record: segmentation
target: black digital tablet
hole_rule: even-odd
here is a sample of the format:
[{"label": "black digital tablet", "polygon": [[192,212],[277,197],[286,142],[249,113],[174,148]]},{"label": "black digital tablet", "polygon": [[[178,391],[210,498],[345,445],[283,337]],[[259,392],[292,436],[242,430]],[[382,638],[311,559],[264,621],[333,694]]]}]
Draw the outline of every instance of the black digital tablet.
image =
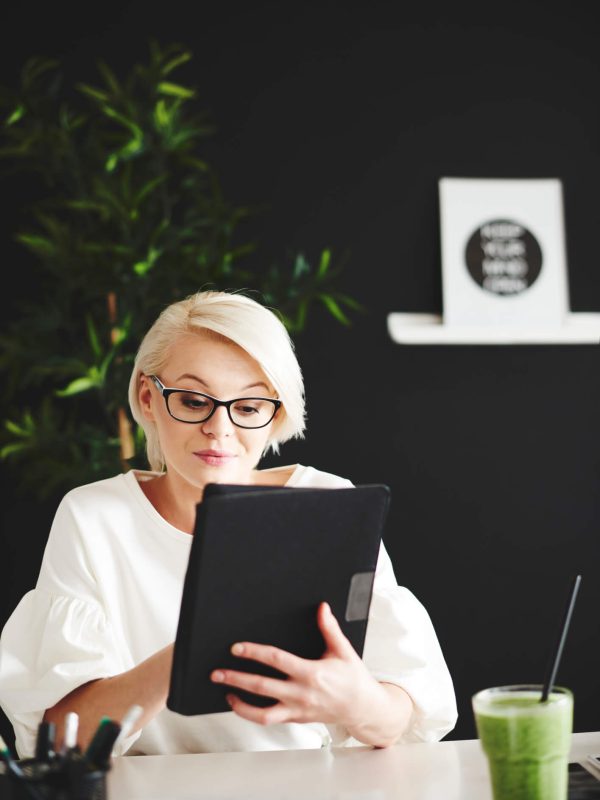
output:
[{"label": "black digital tablet", "polygon": [[[240,640],[274,645],[302,657],[314,659],[321,657],[325,646],[315,618],[319,603],[326,600],[357,653],[362,657],[375,570],[390,498],[389,488],[381,484],[334,489],[220,485],[212,484],[205,488],[203,502],[197,506],[195,530],[183,589],[167,706],[171,710],[186,716],[231,711],[224,697],[230,688],[210,682],[210,673],[217,668],[244,670],[252,673],[282,677],[277,671],[253,661],[232,656],[230,646]],[[240,698],[259,706],[268,706],[274,700],[235,689]]]}]

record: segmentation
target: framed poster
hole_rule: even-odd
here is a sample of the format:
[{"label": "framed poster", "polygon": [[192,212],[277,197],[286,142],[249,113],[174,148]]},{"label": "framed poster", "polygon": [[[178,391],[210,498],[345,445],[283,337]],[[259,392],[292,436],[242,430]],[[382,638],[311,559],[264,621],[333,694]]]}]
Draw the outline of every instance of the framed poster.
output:
[{"label": "framed poster", "polygon": [[562,191],[560,179],[499,179],[442,177],[439,181],[443,306],[443,325],[474,326],[562,327],[569,311],[568,285]]}]

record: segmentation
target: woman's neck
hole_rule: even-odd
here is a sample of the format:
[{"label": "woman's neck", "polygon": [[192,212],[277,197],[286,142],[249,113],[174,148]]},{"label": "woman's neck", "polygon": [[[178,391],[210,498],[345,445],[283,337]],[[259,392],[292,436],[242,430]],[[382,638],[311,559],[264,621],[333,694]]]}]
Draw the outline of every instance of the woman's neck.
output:
[{"label": "woman's neck", "polygon": [[[204,487],[196,487],[179,477],[177,473],[166,472],[149,480],[140,481],[139,484],[146,497],[156,510],[165,520],[178,529],[193,536],[196,517],[196,505],[202,501]],[[296,468],[294,465],[264,471],[253,470],[249,477],[248,483],[262,485],[275,485],[284,486],[288,481]]]},{"label": "woman's neck", "polygon": [[175,484],[171,475],[165,473],[149,480],[139,482],[140,486],[146,497],[156,510],[165,520],[178,529],[193,535],[196,515],[196,506],[202,499],[203,489],[186,484],[181,486]]}]

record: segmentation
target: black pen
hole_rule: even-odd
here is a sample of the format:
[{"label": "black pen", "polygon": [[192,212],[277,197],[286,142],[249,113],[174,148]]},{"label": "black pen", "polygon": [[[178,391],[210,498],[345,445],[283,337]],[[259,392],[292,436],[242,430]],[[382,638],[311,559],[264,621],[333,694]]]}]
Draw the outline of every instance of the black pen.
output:
[{"label": "black pen", "polygon": [[121,725],[108,717],[103,717],[83,757],[91,769],[96,770],[107,770],[110,764],[110,760],[114,744],[121,730]]},{"label": "black pen", "polygon": [[38,727],[35,752],[35,759],[40,762],[50,764],[54,758],[56,754],[54,749],[55,745],[55,735],[56,731],[54,723],[42,721]]},{"label": "black pen", "polygon": [[12,757],[8,748],[2,736],[0,734],[0,756],[8,771],[18,780],[25,790],[34,800],[44,800],[44,798],[38,790],[36,786],[29,782],[24,772]]}]

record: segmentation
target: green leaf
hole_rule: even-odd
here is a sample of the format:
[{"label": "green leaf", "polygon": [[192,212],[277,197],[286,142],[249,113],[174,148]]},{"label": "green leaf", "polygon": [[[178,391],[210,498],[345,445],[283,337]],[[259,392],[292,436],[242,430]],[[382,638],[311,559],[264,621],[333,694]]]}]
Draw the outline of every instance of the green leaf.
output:
[{"label": "green leaf", "polygon": [[118,163],[119,159],[117,154],[111,154],[108,158],[105,163],[105,168],[107,172],[113,172],[116,167]]},{"label": "green leaf", "polygon": [[89,341],[93,352],[96,357],[101,357],[103,351],[98,338],[94,323],[92,319],[90,314],[86,314],[85,318]]},{"label": "green leaf", "polygon": [[165,138],[171,150],[181,150],[185,149],[185,146],[189,147],[193,140],[212,132],[210,129],[199,127],[192,127],[183,129],[176,133],[171,133]]},{"label": "green leaf", "polygon": [[330,312],[338,321],[347,326],[351,324],[349,319],[344,313],[335,299],[330,295],[323,293],[319,293],[317,296]]},{"label": "green leaf", "polygon": [[187,51],[174,58],[165,65],[161,70],[163,75],[167,75],[180,65],[189,61],[192,59],[192,53]]},{"label": "green leaf", "polygon": [[113,119],[131,131],[136,139],[143,139],[143,133],[141,128],[135,122],[107,104],[103,104],[101,107],[102,112],[111,119]]},{"label": "green leaf", "polygon": [[324,277],[328,270],[330,264],[331,258],[331,252],[328,248],[322,251],[317,274],[317,278],[320,279]]},{"label": "green leaf", "polygon": [[23,450],[27,448],[27,443],[21,442],[13,443],[6,445],[0,449],[0,459],[5,459],[12,454]]},{"label": "green leaf", "polygon": [[26,62],[22,72],[22,80],[25,90],[29,89],[36,80],[47,71],[57,68],[60,64],[57,60],[40,57],[33,57]]},{"label": "green leaf", "polygon": [[301,253],[296,256],[293,272],[293,276],[294,280],[297,280],[304,275],[310,273],[311,269],[310,265]]},{"label": "green leaf", "polygon": [[182,161],[184,165],[190,166],[202,172],[208,172],[209,168],[208,164],[204,161],[200,159],[194,157],[186,156]]},{"label": "green leaf", "polygon": [[153,247],[149,249],[147,259],[136,262],[133,267],[134,272],[142,277],[146,275],[148,271],[152,268],[163,251]]},{"label": "green leaf", "polygon": [[105,221],[110,215],[110,214],[106,206],[98,202],[83,200],[74,200],[65,202],[65,207],[66,207],[72,210],[86,212],[97,212]]},{"label": "green leaf", "polygon": [[[109,208],[113,209],[116,214],[123,219],[128,217],[128,209],[123,205],[122,198],[119,194],[118,190],[114,192],[109,188],[108,181],[94,180],[94,192],[97,197],[105,202]],[[107,250],[114,246],[109,238],[104,244],[104,249]]]},{"label": "green leaf", "polygon": [[307,298],[304,298],[300,303],[298,307],[295,323],[295,329],[298,331],[302,331],[305,326],[309,302]]},{"label": "green leaf", "polygon": [[101,61],[97,61],[97,66],[103,77],[107,85],[115,95],[121,95],[121,86],[115,75],[105,62]]},{"label": "green leaf", "polygon": [[150,266],[147,261],[137,261],[133,266],[133,271],[138,275],[144,277],[149,270]]},{"label": "green leaf", "polygon": [[159,93],[183,99],[189,99],[195,97],[195,91],[171,82],[163,82],[158,83],[157,90]]},{"label": "green leaf", "polygon": [[15,237],[19,242],[35,252],[45,255],[54,255],[56,251],[55,248],[54,243],[47,238],[36,234],[19,234]]},{"label": "green leaf", "polygon": [[0,148],[0,158],[19,158],[27,156],[33,142],[32,136],[23,141],[20,145],[13,147],[6,147]]},{"label": "green leaf", "polygon": [[126,256],[130,257],[134,249],[133,247],[127,244],[115,243],[109,245],[109,249],[113,254]]},{"label": "green leaf", "polygon": [[360,312],[364,312],[365,308],[362,304],[353,298],[349,296],[344,294],[336,293],[336,298],[342,303],[353,310]]},{"label": "green leaf", "polygon": [[97,371],[99,384],[103,385],[106,379],[106,375],[109,367],[115,356],[118,347],[114,344],[112,349],[105,358]]},{"label": "green leaf", "polygon": [[5,420],[5,426],[7,430],[17,436],[22,437],[27,437],[32,432],[18,425],[10,420]]},{"label": "green leaf", "polygon": [[137,208],[145,198],[167,179],[167,175],[159,175],[146,183],[134,198],[133,206]]},{"label": "green leaf", "polygon": [[231,262],[236,261],[242,257],[242,256],[250,254],[256,250],[255,244],[251,243],[247,243],[238,246],[228,252],[228,255]]},{"label": "green leaf", "polygon": [[134,137],[116,153],[117,157],[125,160],[139,153],[143,148],[144,143],[143,139]]},{"label": "green leaf", "polygon": [[164,99],[160,99],[155,105],[154,110],[154,118],[158,128],[165,128],[171,123],[171,114]]},{"label": "green leaf", "polygon": [[87,391],[98,386],[98,381],[91,377],[80,377],[71,382],[65,389],[55,391],[56,396],[61,397],[67,397]]},{"label": "green leaf", "polygon": [[72,114],[69,110],[63,109],[60,116],[61,125],[65,131],[71,133],[82,126],[87,121],[88,117],[83,114]]},{"label": "green leaf", "polygon": [[50,235],[51,237],[58,241],[62,238],[68,229],[65,223],[61,219],[54,215],[44,213],[40,211],[37,215],[38,220],[45,229]]},{"label": "green leaf", "polygon": [[158,240],[162,235],[170,226],[170,219],[164,217],[159,223],[155,229],[150,236],[150,246],[153,248]]},{"label": "green leaf", "polygon": [[87,84],[83,83],[79,83],[75,86],[80,92],[89,96],[98,101],[103,103],[107,103],[109,99],[109,95],[107,93]]},{"label": "green leaf", "polygon": [[6,120],[5,123],[6,127],[13,125],[21,119],[25,113],[25,107],[20,103],[13,111]]}]

